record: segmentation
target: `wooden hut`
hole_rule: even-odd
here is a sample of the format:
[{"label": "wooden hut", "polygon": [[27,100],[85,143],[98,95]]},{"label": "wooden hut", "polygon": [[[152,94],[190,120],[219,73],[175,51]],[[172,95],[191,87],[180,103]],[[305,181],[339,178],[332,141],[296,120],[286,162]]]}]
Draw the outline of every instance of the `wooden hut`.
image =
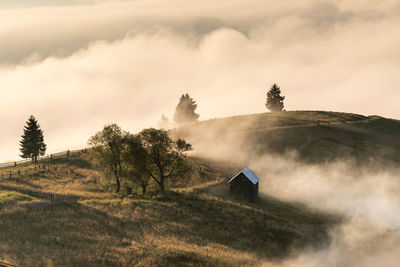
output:
[{"label": "wooden hut", "polygon": [[229,183],[229,189],[230,193],[239,198],[247,200],[252,201],[254,200],[258,193],[259,182],[259,178],[256,176],[254,172],[247,167],[246,167],[232,178],[228,183]]}]

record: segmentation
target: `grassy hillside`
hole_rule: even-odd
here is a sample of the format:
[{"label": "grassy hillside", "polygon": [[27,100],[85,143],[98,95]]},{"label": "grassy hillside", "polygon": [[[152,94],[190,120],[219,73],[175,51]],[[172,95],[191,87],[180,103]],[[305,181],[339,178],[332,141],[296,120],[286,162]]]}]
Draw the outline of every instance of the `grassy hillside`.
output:
[{"label": "grassy hillside", "polygon": [[276,261],[287,255],[293,250],[326,245],[329,241],[327,230],[339,220],[335,217],[313,212],[302,206],[283,202],[265,197],[252,204],[232,199],[227,193],[228,188],[225,182],[237,169],[233,166],[192,158],[196,171],[193,177],[188,177],[191,187],[181,185],[169,192],[169,199],[155,195],[125,197],[108,192],[107,187],[100,183],[100,178],[84,154],[67,162],[60,160],[52,165],[49,172],[40,176],[2,180],[0,184],[13,187],[42,189],[56,193],[68,193],[80,196],[79,204],[59,205],[54,207],[6,209],[0,210],[0,256],[15,264],[23,266],[43,266],[47,264],[58,266],[180,266],[236,266],[257,265],[265,261]]},{"label": "grassy hillside", "polygon": [[[282,155],[296,151],[298,160],[308,163],[319,163],[335,160],[352,159],[355,163],[372,162],[397,165],[400,161],[400,122],[376,116],[364,116],[342,113],[297,111],[293,112],[270,113],[231,117],[206,121],[172,131],[173,135],[187,138],[193,145],[196,153],[203,157],[190,157],[194,171],[171,189],[168,198],[158,196],[156,184],[150,185],[149,194],[143,197],[136,192],[130,196],[113,194],[111,188],[93,168],[86,153],[67,160],[61,158],[51,162],[49,170],[35,176],[0,180],[0,188],[16,188],[15,192],[0,191],[0,256],[15,264],[27,266],[49,265],[60,266],[200,266],[253,266],[272,261],[279,261],[294,251],[316,247],[323,247],[330,242],[328,231],[342,220],[338,217],[311,210],[300,203],[287,203],[263,194],[253,203],[243,202],[232,198],[228,192],[227,180],[241,168],[234,159],[238,158],[245,162],[251,157],[260,157],[266,153]],[[14,205],[20,203],[26,204],[42,201],[17,192],[19,188],[29,188],[63,194],[71,194],[79,196],[78,204],[40,205]]]},{"label": "grassy hillside", "polygon": [[[289,152],[296,152],[298,160],[308,163],[320,163],[334,160],[351,159],[356,162],[371,161],[376,161],[380,163],[395,164],[400,163],[400,121],[374,116],[363,116],[354,114],[316,111],[293,111],[287,112],[257,114],[210,120],[194,124],[173,131],[176,136],[188,138],[201,152],[223,152],[231,157],[232,152],[243,153],[250,157],[263,155],[267,153],[283,155]],[[234,145],[235,150],[225,148]],[[224,153],[220,153],[219,157],[224,156]]]},{"label": "grassy hillside", "polygon": [[15,206],[20,205],[26,204],[34,202],[37,198],[28,195],[17,192],[12,191],[0,190],[0,209],[2,209]]}]

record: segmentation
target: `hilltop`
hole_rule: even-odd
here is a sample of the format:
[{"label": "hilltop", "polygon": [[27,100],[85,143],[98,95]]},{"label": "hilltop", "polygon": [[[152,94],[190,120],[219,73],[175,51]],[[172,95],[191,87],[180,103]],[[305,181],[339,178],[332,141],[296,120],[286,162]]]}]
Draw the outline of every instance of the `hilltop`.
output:
[{"label": "hilltop", "polygon": [[318,111],[289,111],[285,112],[255,114],[208,120],[174,130],[174,135],[186,138],[204,155],[220,157],[232,157],[232,153],[245,154],[244,160],[248,157],[259,157],[266,154],[284,155],[290,153],[295,153],[296,160],[306,163],[316,163],[331,162],[337,160],[352,160],[359,163],[375,161],[386,164],[395,165],[400,163],[400,121],[376,116],[368,116],[346,113]]}]

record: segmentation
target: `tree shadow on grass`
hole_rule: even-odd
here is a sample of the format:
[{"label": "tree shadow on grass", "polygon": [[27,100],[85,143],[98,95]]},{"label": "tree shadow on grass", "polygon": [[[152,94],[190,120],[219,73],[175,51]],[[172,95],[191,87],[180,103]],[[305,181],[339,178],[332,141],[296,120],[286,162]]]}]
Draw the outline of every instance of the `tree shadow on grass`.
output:
[{"label": "tree shadow on grass", "polygon": [[102,202],[96,201],[91,204],[58,205],[54,208],[32,209],[23,209],[10,212],[1,212],[0,233],[1,254],[8,257],[20,266],[43,266],[50,258],[55,266],[110,266],[157,265],[161,266],[176,265],[242,265],[231,261],[234,256],[225,258],[209,256],[200,251],[206,247],[211,250],[216,247],[223,248],[229,251],[245,252],[265,260],[279,260],[286,256],[293,249],[307,247],[319,247],[329,242],[327,231],[330,225],[329,221],[316,220],[309,214],[303,217],[296,215],[289,210],[278,213],[273,210],[268,211],[241,203],[195,194],[180,194],[169,191],[169,199],[148,199],[140,198],[121,200],[116,198]]},{"label": "tree shadow on grass", "polygon": [[56,158],[51,160],[51,165],[68,164],[71,166],[75,166],[84,169],[92,169],[93,167],[90,161],[85,159],[85,158],[78,156],[70,156],[69,158],[65,157],[61,158]]},{"label": "tree shadow on grass", "polygon": [[77,204],[60,204],[53,207],[38,209],[21,209],[10,212],[1,212],[0,231],[1,254],[6,255],[19,266],[44,266],[50,258],[55,266],[94,266],[119,265],[122,255],[116,248],[121,247],[122,240],[126,235],[121,228],[121,221],[116,218],[98,210]]},{"label": "tree shadow on grass", "polygon": [[[183,237],[187,243],[205,245],[210,242],[220,244],[241,251],[256,253],[258,257],[271,260],[276,260],[285,257],[294,249],[309,247],[317,248],[328,245],[330,241],[328,233],[329,228],[336,222],[334,218],[325,215],[307,212],[303,214],[287,209],[283,211],[268,211],[249,205],[210,198],[203,199],[196,196],[187,196],[175,193],[169,193],[169,200],[163,201],[172,205],[164,205],[158,219],[150,222],[150,224],[155,224],[160,221],[167,226],[171,235]],[[174,226],[178,220],[180,226]]]},{"label": "tree shadow on grass", "polygon": [[9,182],[20,185],[32,188],[35,188],[40,189],[41,187],[39,185],[35,184],[30,181],[25,177],[23,178],[11,178],[2,180],[0,186],[8,183]]}]

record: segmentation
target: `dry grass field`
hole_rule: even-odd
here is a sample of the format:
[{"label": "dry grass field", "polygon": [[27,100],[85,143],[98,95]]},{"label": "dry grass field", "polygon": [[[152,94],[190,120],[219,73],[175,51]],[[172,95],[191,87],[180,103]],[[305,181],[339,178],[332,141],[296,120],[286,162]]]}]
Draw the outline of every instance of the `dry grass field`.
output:
[{"label": "dry grass field", "polygon": [[[39,174],[20,177],[4,178],[0,181],[0,217],[0,255],[2,259],[19,266],[237,266],[253,266],[268,262],[278,262],[296,251],[316,247],[320,248],[329,244],[329,230],[342,220],[337,217],[310,210],[302,204],[286,203],[262,194],[253,204],[233,199],[228,192],[227,180],[242,167],[207,159],[190,157],[193,172],[169,187],[168,197],[159,196],[157,186],[151,183],[147,194],[143,197],[137,189],[129,196],[111,193],[113,188],[92,166],[89,155],[84,153],[68,159],[60,158],[49,162],[45,171]],[[296,151],[299,162],[315,164],[350,157],[360,162],[371,162],[395,164],[400,161],[399,147],[400,125],[398,121],[374,116],[368,117],[347,113],[297,111],[297,112],[267,113],[205,121],[191,126],[173,131],[173,135],[187,138],[199,152],[203,148],[208,152],[230,156],[242,150],[244,156],[258,157],[267,153],[284,155],[288,151]],[[70,194],[80,197],[77,204],[40,205],[35,203],[46,201],[18,192],[19,187],[60,194]],[[21,171],[32,166],[17,166]],[[0,170],[6,173],[16,168],[11,168]],[[229,150],[232,143],[235,150]],[[4,190],[8,187],[16,190]]]},{"label": "dry grass field", "polygon": [[[157,194],[154,187],[147,196],[114,194],[91,166],[86,154],[65,161],[61,159],[51,164],[49,172],[36,176],[2,180],[0,184],[20,188],[31,188],[63,194],[73,194],[79,196],[78,204],[60,204],[40,208],[24,207],[0,210],[0,255],[10,263],[20,266],[192,266],[247,266],[258,265],[267,261],[276,261],[296,250],[329,244],[328,231],[339,220],[335,217],[309,211],[305,208],[265,197],[260,199],[255,203],[247,203],[232,199],[227,193],[226,179],[236,170],[231,166],[212,163],[194,158],[190,159],[195,166],[194,174],[183,184],[170,190],[167,198]],[[0,202],[36,201],[35,199],[15,193],[2,193]]]}]

